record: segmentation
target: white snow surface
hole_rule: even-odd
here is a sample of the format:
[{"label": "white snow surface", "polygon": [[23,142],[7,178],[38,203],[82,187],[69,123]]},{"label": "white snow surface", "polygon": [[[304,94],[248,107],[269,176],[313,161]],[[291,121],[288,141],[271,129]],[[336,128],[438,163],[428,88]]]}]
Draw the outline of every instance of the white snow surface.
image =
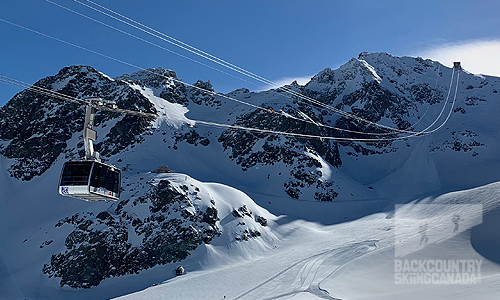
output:
[{"label": "white snow surface", "polygon": [[165,122],[172,127],[177,128],[185,124],[195,125],[195,122],[190,120],[185,117],[185,115],[189,110],[185,107],[179,104],[169,102],[155,95],[155,92],[150,88],[131,83],[128,83],[132,88],[137,90],[154,104],[155,107],[159,116],[152,127],[156,128],[160,126],[161,122]]},{"label": "white snow surface", "polygon": [[[395,221],[392,214],[378,213],[350,222],[335,225],[325,226],[299,220],[289,221],[278,218],[272,226],[277,238],[273,243],[270,250],[247,259],[236,251],[227,256],[227,249],[219,246],[208,246],[206,260],[211,263],[209,267],[167,280],[159,285],[116,299],[303,299],[477,299],[496,299],[499,295],[500,266],[478,254],[471,245],[471,227],[462,228],[460,233],[418,249],[415,255],[419,259],[481,260],[481,283],[466,285],[443,284],[397,285],[394,280]],[[496,211],[499,207],[496,195],[500,192],[500,182],[482,187],[414,201],[399,208],[406,227],[412,227],[424,218],[433,226],[439,228],[450,222],[442,216],[450,213],[448,209],[458,209],[465,213],[472,203],[482,206],[486,212]],[[418,232],[412,231],[398,237],[398,243],[413,239]],[[441,211],[430,211],[415,209],[415,205],[429,205],[433,208],[441,207]],[[495,221],[490,227],[495,229],[499,222]]]},{"label": "white snow surface", "polygon": [[[499,218],[488,219],[473,228],[462,228],[460,233],[419,249],[416,255],[422,259],[441,257],[448,259],[470,259],[483,260],[481,271],[482,281],[476,285],[398,285],[394,283],[395,237],[396,223],[393,212],[371,214],[351,221],[330,225],[324,225],[286,216],[274,216],[241,191],[218,183],[202,183],[183,174],[161,174],[125,172],[125,183],[140,183],[140,177],[156,180],[168,179],[176,186],[191,184],[200,187],[203,201],[214,198],[219,212],[222,235],[209,244],[202,245],[184,262],[155,267],[139,274],[107,279],[99,286],[88,290],[59,287],[59,279],[46,277],[40,271],[52,251],[63,246],[65,236],[69,233],[54,227],[59,217],[81,211],[103,211],[113,203],[89,203],[58,196],[55,189],[46,189],[59,175],[53,167],[47,175],[28,182],[29,188],[4,174],[0,178],[2,193],[2,208],[0,215],[5,225],[0,228],[2,243],[0,247],[0,299],[106,299],[124,295],[116,299],[364,299],[494,299],[499,296],[500,266],[494,262],[500,260],[500,243],[491,245],[490,240],[498,236]],[[450,214],[447,208],[460,209],[472,204],[481,205],[486,215],[499,213],[500,182],[469,190],[453,192],[416,199],[398,209],[405,221],[405,227],[418,227],[419,220],[426,219],[435,227],[450,226],[442,217]],[[262,237],[243,242],[236,242],[233,237],[238,230],[238,220],[229,217],[233,209],[245,205],[256,214],[264,216],[270,221],[264,229],[256,223],[250,224],[262,230]],[[441,204],[444,211],[431,211],[414,208],[422,204]],[[173,276],[173,270],[181,263],[188,273],[179,277]],[[474,248],[488,248],[493,254],[486,260]],[[41,250],[40,246],[50,236],[55,242]],[[378,201],[395,201],[381,198],[363,203],[365,208]],[[403,238],[411,242],[415,237],[415,231]],[[10,162],[1,157],[0,166],[4,167]],[[129,197],[141,191],[130,191],[122,196]],[[32,196],[32,190],[39,190],[37,198]],[[23,199],[23,201],[7,201],[7,199]]]},{"label": "white snow surface", "polygon": [[332,170],[330,166],[321,156],[316,153],[314,153],[309,150],[305,152],[306,155],[318,161],[321,165],[321,167],[316,168],[318,169],[316,170],[321,172],[321,177],[318,179],[322,181],[327,181],[331,178]]}]

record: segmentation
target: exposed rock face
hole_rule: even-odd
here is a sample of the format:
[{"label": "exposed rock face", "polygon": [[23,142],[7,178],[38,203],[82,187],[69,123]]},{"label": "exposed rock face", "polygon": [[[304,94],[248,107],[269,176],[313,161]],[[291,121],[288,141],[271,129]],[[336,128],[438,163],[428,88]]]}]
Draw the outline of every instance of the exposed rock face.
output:
[{"label": "exposed rock face", "polygon": [[[62,102],[53,98],[26,90],[18,94],[4,106],[0,108],[0,139],[8,141],[7,145],[0,149],[0,154],[16,160],[9,170],[13,177],[23,180],[29,180],[44,173],[63,152],[68,157],[74,157],[78,150],[82,151],[83,143],[78,146],[74,145],[70,149],[68,143],[74,134],[83,130],[84,108],[75,104]],[[33,85],[82,99],[98,95],[104,98],[115,100],[120,108],[139,110],[152,113],[156,112],[154,105],[138,92],[124,82],[113,80],[90,67],[84,66],[73,66],[62,69],[57,75],[48,77],[39,81]],[[141,140],[140,136],[149,125],[150,121],[145,118],[132,116],[125,116],[111,127],[103,141],[96,144],[96,149],[105,157],[116,154],[132,144]],[[108,121],[121,117],[117,114],[104,113],[96,115],[96,126],[103,125]]]},{"label": "exposed rock face", "polygon": [[55,227],[70,226],[74,228],[65,241],[66,251],[52,255],[50,264],[44,265],[44,274],[61,278],[61,286],[66,285],[76,288],[88,288],[97,285],[106,278],[136,273],[155,266],[183,260],[202,243],[208,243],[221,232],[218,224],[219,218],[214,199],[207,200],[200,197],[199,188],[195,186],[179,185],[163,179],[152,180],[150,189],[142,196],[134,200],[130,199],[120,201],[114,209],[95,214],[91,213],[76,214],[61,220]]},{"label": "exposed rock face", "polygon": [[[325,193],[336,194],[319,179],[321,175],[315,170],[322,165],[308,152],[319,153],[331,165],[337,167],[341,165],[337,142],[329,140],[325,141],[314,139],[298,139],[294,137],[287,137],[239,131],[224,131],[219,139],[225,150],[230,149],[229,157],[242,167],[244,171],[257,165],[272,165],[281,162],[290,168],[290,176],[288,181],[284,183],[285,192],[292,198],[300,198],[301,188],[313,186],[319,190],[317,196],[318,200]],[[277,114],[270,115],[266,110],[256,110],[237,118],[236,125],[245,127],[266,129],[278,131],[319,135],[330,133],[334,130],[323,130],[315,125],[287,118]]]}]

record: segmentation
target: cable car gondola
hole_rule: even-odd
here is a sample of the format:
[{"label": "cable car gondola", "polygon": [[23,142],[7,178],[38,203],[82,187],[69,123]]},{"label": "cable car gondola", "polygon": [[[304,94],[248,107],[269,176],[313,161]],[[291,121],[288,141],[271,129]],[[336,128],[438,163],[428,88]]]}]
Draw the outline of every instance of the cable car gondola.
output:
[{"label": "cable car gondola", "polygon": [[69,161],[65,163],[61,174],[59,186],[59,193],[64,196],[68,196],[90,201],[114,201],[119,200],[120,191],[121,171],[113,166],[96,161],[90,160],[83,160],[81,161]]},{"label": "cable car gondola", "polygon": [[93,146],[93,142],[97,137],[97,132],[93,130],[94,120],[97,108],[100,108],[105,105],[108,109],[116,109],[116,105],[113,103],[106,102],[99,98],[89,99],[86,103],[86,110],[83,133],[85,149],[85,160],[69,161],[64,164],[59,183],[59,194],[88,201],[114,201],[119,200],[121,185],[121,171],[116,167],[100,162],[99,153],[94,151]]}]

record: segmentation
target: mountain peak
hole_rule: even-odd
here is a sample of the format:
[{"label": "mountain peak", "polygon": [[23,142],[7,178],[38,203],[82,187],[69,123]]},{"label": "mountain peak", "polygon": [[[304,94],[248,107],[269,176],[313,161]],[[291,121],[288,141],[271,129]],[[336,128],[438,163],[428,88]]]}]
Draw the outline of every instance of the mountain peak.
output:
[{"label": "mountain peak", "polygon": [[385,57],[391,59],[397,58],[396,57],[391,55],[391,54],[384,52],[371,52],[363,51],[358,55],[358,59],[362,59],[374,57]]},{"label": "mountain peak", "polygon": [[94,68],[90,66],[82,65],[70,65],[72,66],[64,67],[60,70],[56,76],[61,75],[80,73],[101,73]]},{"label": "mountain peak", "polygon": [[149,85],[157,87],[162,83],[165,83],[171,79],[169,78],[173,78],[177,80],[181,80],[177,76],[174,70],[165,69],[161,67],[154,68],[150,68],[142,70],[129,74],[124,74],[115,78],[117,80],[121,80],[139,84]]},{"label": "mountain peak", "polygon": [[312,77],[311,81],[318,83],[330,83],[330,84],[334,81],[335,77],[335,72],[330,68],[328,67],[314,76]]},{"label": "mountain peak", "polygon": [[92,81],[113,81],[113,79],[101,72],[90,66],[84,65],[70,65],[72,66],[62,67],[57,74],[53,76],[49,76],[38,81],[35,85],[40,86],[51,86],[56,90],[58,90],[60,86],[65,86],[68,82],[72,82],[77,85],[86,84],[91,84]]},{"label": "mountain peak", "polygon": [[[360,81],[365,82],[374,80],[380,83],[381,79],[375,70],[366,60],[358,58],[359,59],[353,58],[345,64],[334,70],[330,68],[326,68],[313,77],[308,85],[310,86],[313,84],[320,84],[335,85],[340,82],[347,81]],[[369,54],[363,55],[359,56],[365,58]]]},{"label": "mountain peak", "polygon": [[209,80],[205,82],[201,80],[198,80],[197,82],[192,85],[203,89],[209,91],[214,91],[213,87],[210,81],[211,80]]}]

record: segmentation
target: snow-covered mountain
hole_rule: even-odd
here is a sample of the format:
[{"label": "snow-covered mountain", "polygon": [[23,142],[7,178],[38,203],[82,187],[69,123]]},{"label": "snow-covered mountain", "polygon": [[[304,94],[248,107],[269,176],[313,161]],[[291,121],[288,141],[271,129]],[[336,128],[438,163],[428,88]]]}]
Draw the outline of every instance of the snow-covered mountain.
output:
[{"label": "snow-covered mountain", "polygon": [[[95,96],[115,100],[120,108],[158,113],[158,120],[105,112],[97,114],[96,127],[99,137],[95,146],[105,160],[122,169],[124,190],[118,203],[88,203],[59,196],[57,192],[58,175],[64,161],[80,157],[83,151],[82,130],[84,108],[29,91],[19,93],[0,109],[0,175],[1,202],[0,255],[2,259],[0,291],[6,291],[7,298],[54,298],[82,297],[109,298],[137,291],[174,276],[172,271],[180,264],[188,271],[213,270],[232,264],[250,267],[246,262],[254,260],[277,267],[260,258],[280,246],[307,241],[311,245],[302,249],[312,255],[316,246],[318,253],[338,253],[321,246],[332,238],[327,233],[338,229],[345,233],[375,224],[376,228],[390,228],[391,219],[375,214],[393,209],[396,204],[500,181],[496,116],[500,113],[500,78],[472,74],[461,70],[457,87],[452,80],[452,70],[433,61],[409,57],[395,57],[385,53],[362,53],[336,70],[327,68],[316,75],[304,86],[293,83],[286,87],[328,105],[371,121],[403,130],[427,131],[442,127],[431,134],[410,134],[404,139],[374,143],[303,138],[205,126],[191,120],[198,120],[285,132],[348,138],[367,138],[351,131],[372,132],[371,137],[385,137],[383,130],[288,94],[284,88],[258,92],[240,89],[224,95],[215,93],[210,82],[197,81],[193,86],[183,85],[174,71],[157,68],[111,78],[88,66],[72,66],[39,81],[35,85],[79,98]],[[381,247],[376,241],[389,245],[390,230],[383,230],[371,240],[368,236],[347,238],[335,234],[337,248],[366,254]],[[495,210],[495,202],[489,196],[481,198],[491,212]],[[171,282],[180,289],[190,282],[187,276]],[[292,232],[315,236],[311,241]],[[266,297],[242,295],[250,300]],[[352,132],[339,132],[332,127],[347,129]],[[232,297],[238,296],[238,289],[231,289]],[[358,254],[345,257],[345,261],[356,258]],[[258,263],[252,274],[259,274]],[[291,255],[289,261],[301,258]],[[178,173],[163,173],[169,169]]]}]

